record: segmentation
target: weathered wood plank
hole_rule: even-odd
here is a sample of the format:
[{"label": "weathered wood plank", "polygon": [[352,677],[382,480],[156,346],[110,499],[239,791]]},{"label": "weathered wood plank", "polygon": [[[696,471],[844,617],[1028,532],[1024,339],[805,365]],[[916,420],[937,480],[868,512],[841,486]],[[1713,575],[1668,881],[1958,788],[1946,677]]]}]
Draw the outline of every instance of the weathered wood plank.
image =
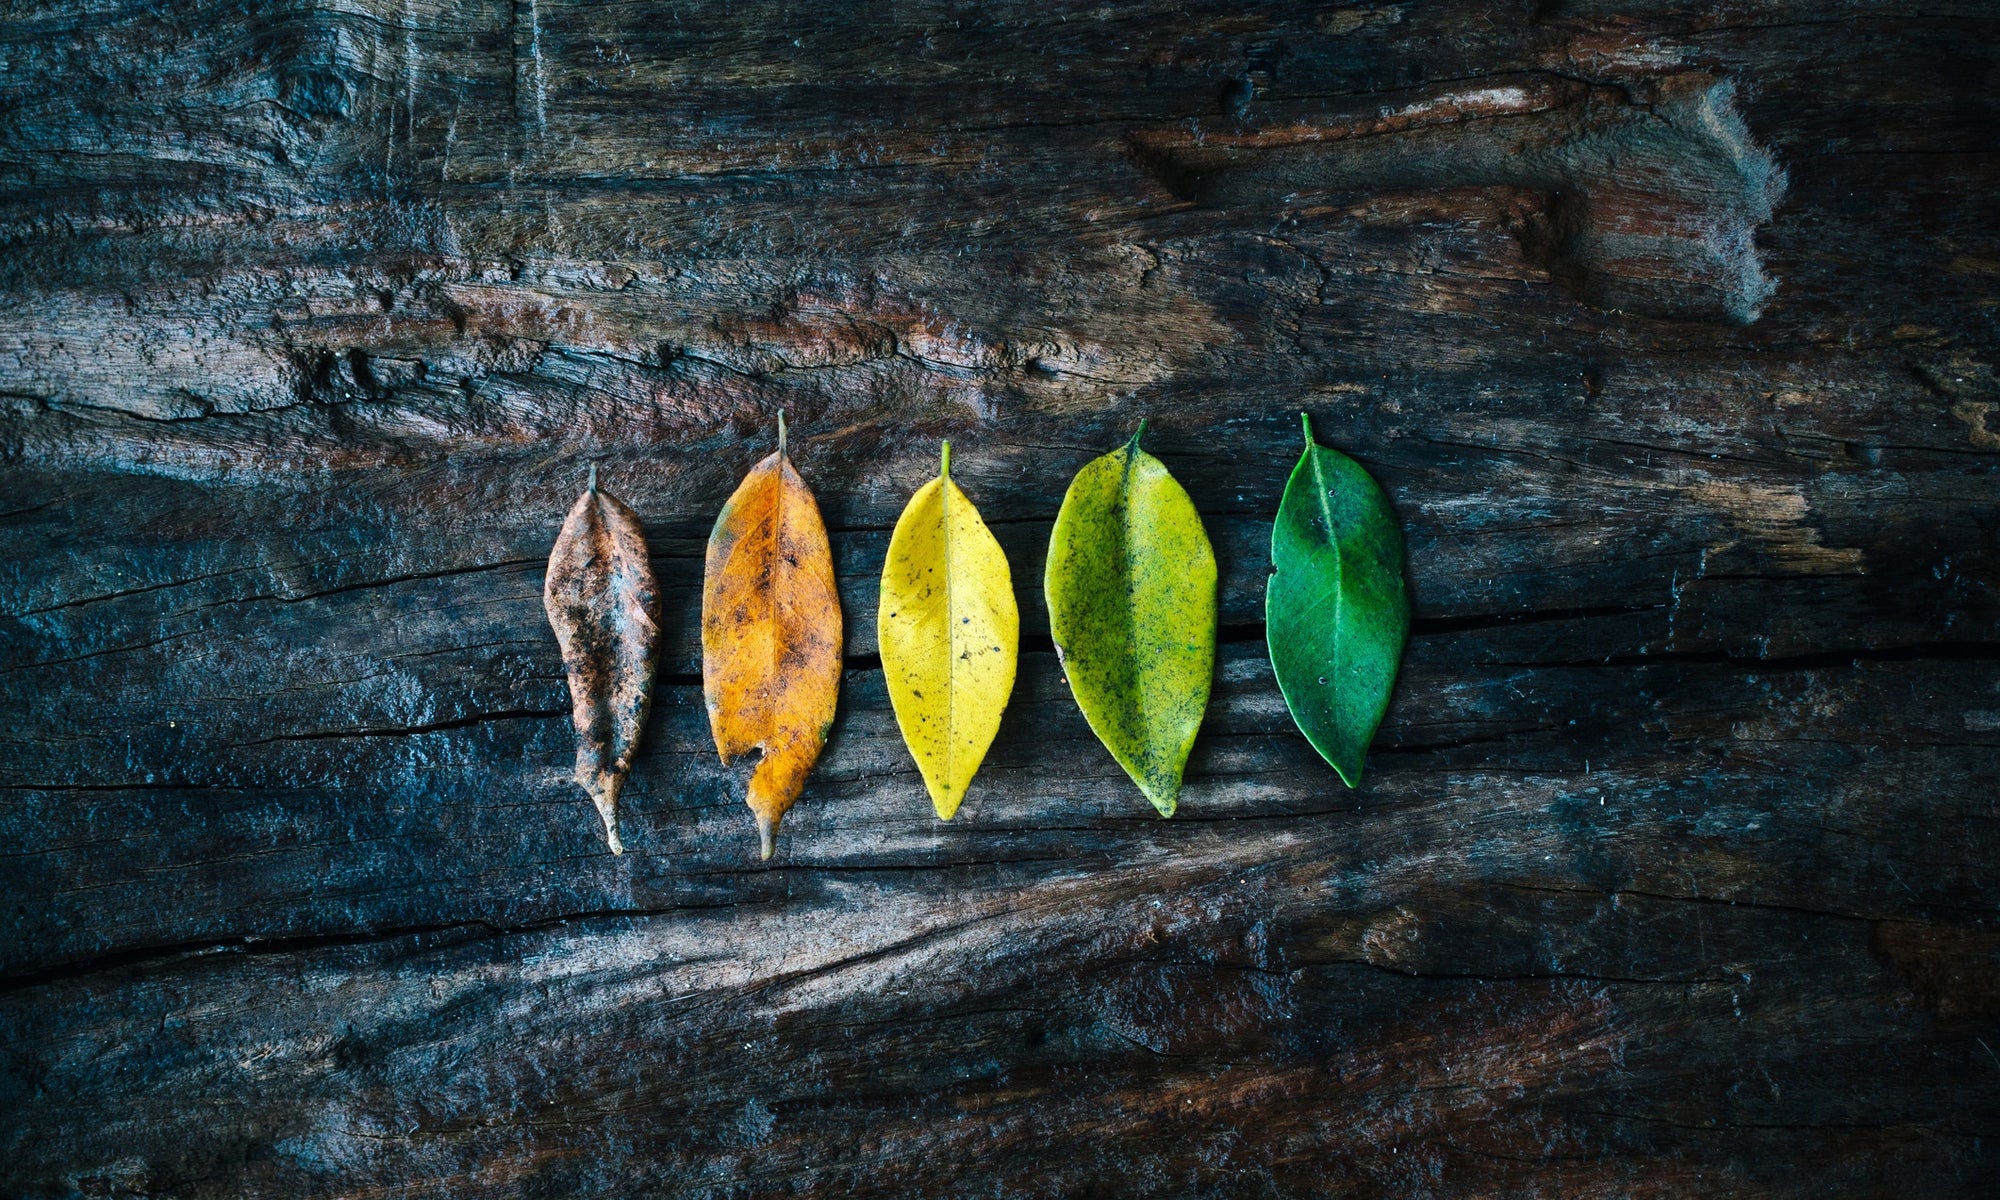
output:
[{"label": "weathered wood plank", "polygon": [[[1190,771],[1189,822],[1296,816],[1348,825],[1384,805],[1389,815],[1354,835],[1365,845],[1391,833],[1532,871],[1554,850],[1583,885],[1633,887],[1630,871],[1658,873],[1651,886],[1685,892],[1690,872],[1713,893],[1877,914],[1978,909],[1980,862],[1991,850],[1991,708],[1996,673],[1932,663],[1746,671],[1731,664],[1543,667],[1463,658],[1473,638],[1420,643],[1381,751],[1380,778],[1352,799],[1337,794],[1309,750],[1295,744],[1256,647],[1230,648],[1218,698]],[[466,920],[513,924],[598,908],[661,907],[721,891],[767,891],[772,883],[746,854],[740,776],[712,762],[697,689],[681,685],[662,697],[630,805],[636,866],[597,859],[586,810],[568,782],[559,675],[543,683],[548,708],[473,719],[428,733],[313,731],[231,745],[224,733],[196,730],[217,762],[206,775],[199,757],[152,781],[98,775],[71,787],[17,787],[15,871],[43,887],[56,903],[14,922],[27,968],[98,952],[239,936],[275,937]],[[1173,843],[1178,826],[1152,826],[1076,714],[1048,655],[1026,661],[1023,689],[964,822],[926,820],[875,673],[852,674],[838,735],[797,819],[796,863],[924,866]],[[1608,803],[1621,794],[1627,807],[1601,824],[1510,831],[1490,846],[1481,822]],[[1843,775],[1790,814],[1780,773],[1814,765]],[[1740,822],[1758,828],[1712,863],[1681,836],[1688,829],[1734,830]],[[1419,818],[1407,810],[1442,788],[1486,793]],[[1883,724],[1875,716],[1915,699],[1926,711]],[[161,887],[187,899],[165,911],[144,904]],[[1951,835],[1897,838],[1903,821]],[[1791,711],[1807,704],[1828,715],[1812,722]],[[88,891],[64,897],[65,884],[86,879]]]},{"label": "weathered wood plank", "polygon": [[[1386,5],[563,3],[102,3],[0,12],[0,710],[0,1191],[25,1195],[1136,1195],[1985,1196],[2000,1187],[2000,954],[1990,867],[2000,849],[2000,394],[1991,341],[2000,234],[1995,21],[1982,3]],[[1038,575],[1063,485],[1139,419],[1209,522],[1222,567],[1223,662],[1180,816],[1160,822],[1087,732],[1048,645]],[[710,520],[783,411],[833,531],[850,641],[836,735],[771,865],[707,739],[695,672],[698,563]],[[1292,730],[1261,650],[1264,555],[1302,408],[1381,477],[1408,528],[1417,636],[1362,788],[1349,793]],[[1016,567],[1025,639],[1020,691],[960,819],[933,820],[883,695],[870,616],[888,529],[943,438]],[[591,461],[644,518],[668,604],[666,672],[613,860],[574,784],[563,678],[540,608],[541,563]]]},{"label": "weathered wood plank", "polygon": [[[1127,1193],[1238,1192],[1245,1169],[1277,1191],[1360,1190],[1481,1180],[1489,1186],[1659,1190],[1692,1164],[1726,1190],[1810,1191],[1771,1175],[1773,1161],[1813,1153],[1813,1186],[1860,1187],[1885,1166],[1916,1191],[1953,1190],[1988,1132],[1951,1097],[1992,1093],[1973,1024],[1935,1021],[1871,945],[1868,922],[1762,907],[1502,885],[1373,899],[1341,882],[1344,839],[1295,825],[1276,860],[1242,848],[1231,828],[1205,825],[1177,850],[1120,867],[1085,861],[1037,884],[1003,865],[958,868],[943,895],[913,894],[904,872],[827,875],[823,903],[771,902],[647,919],[606,917],[494,941],[448,932],[342,949],[196,957],[102,993],[89,980],[57,985],[19,1018],[50,1053],[34,1085],[47,1126],[12,1159],[50,1171],[89,1160],[114,1184],[161,1191],[216,1172],[248,1188],[339,1192],[391,1168],[400,1187],[448,1194],[641,1186],[703,1191],[789,1186],[920,1192],[953,1185],[1032,1194],[1092,1187]],[[170,1125],[124,1079],[138,1076],[181,1097]],[[1888,1079],[1863,1097],[1823,1086],[1827,1076]],[[1842,1029],[1837,1041],[1800,1036],[1802,1027]],[[1098,918],[1084,925],[1055,917],[1081,906]]]}]

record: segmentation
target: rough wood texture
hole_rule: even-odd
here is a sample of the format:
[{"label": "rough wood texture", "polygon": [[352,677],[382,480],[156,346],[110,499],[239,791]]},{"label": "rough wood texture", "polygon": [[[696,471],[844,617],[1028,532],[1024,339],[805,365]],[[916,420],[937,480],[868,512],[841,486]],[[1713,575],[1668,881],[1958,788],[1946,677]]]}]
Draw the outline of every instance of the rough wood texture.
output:
[{"label": "rough wood texture", "polygon": [[[2000,767],[2000,382],[1993,357],[2000,258],[2000,22],[1985,2],[1304,5],[637,2],[158,4],[101,0],[0,10],[0,884],[0,1192],[8,1195],[1985,1196],[2000,1192]],[[981,778],[953,823],[936,822],[895,732],[868,620],[890,525],[950,435],[956,475],[1032,582],[1064,484],[1138,420],[1208,519],[1224,578],[1218,687],[1175,820],[1160,821],[1088,733],[1055,668],[1038,589],[1024,584],[1021,685]],[[832,530],[847,614],[846,683],[832,741],[770,865],[745,835],[741,774],[716,765],[696,679],[702,539],[782,410]],[[1291,727],[1261,648],[1266,539],[1304,409],[1382,479],[1408,528],[1416,636],[1363,788],[1347,792]],[[578,788],[560,659],[538,604],[549,544],[593,461],[644,520],[666,611],[662,680],[612,857]]]}]

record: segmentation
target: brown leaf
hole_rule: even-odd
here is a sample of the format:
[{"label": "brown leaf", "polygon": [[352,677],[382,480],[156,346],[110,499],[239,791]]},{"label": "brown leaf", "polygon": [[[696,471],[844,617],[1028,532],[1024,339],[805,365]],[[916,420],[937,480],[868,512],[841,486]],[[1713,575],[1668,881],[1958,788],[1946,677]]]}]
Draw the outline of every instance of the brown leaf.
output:
[{"label": "brown leaf", "polygon": [[842,615],[835,587],[831,549],[815,499],[785,454],[782,417],[779,450],[752,468],[719,515],[707,550],[703,603],[703,679],[712,730],[724,764],[756,747],[764,752],[749,783],[746,801],[758,821],[764,859],[772,856],[777,825],[797,797],[824,744],[834,714],[841,669]]},{"label": "brown leaf", "polygon": [[603,820],[610,849],[616,854],[624,853],[617,827],[617,800],[635,755],[648,710],[660,639],[659,597],[639,519],[624,503],[598,489],[593,465],[588,489],[568,513],[551,555],[544,590],[545,608],[563,654],[578,737],[576,780],[588,791]]}]

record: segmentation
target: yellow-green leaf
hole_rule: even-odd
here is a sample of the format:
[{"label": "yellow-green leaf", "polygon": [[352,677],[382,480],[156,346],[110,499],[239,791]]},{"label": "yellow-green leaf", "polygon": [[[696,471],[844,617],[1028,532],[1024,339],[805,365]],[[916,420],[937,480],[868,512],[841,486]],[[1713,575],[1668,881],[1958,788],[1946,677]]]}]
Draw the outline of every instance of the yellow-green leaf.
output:
[{"label": "yellow-green leaf", "polygon": [[1124,448],[1088,463],[1070,484],[1051,537],[1045,580],[1052,634],[1073,692],[1091,728],[1164,817],[1174,813],[1186,761],[1207,705],[1215,659],[1217,570],[1212,548],[1191,498],[1160,461],[1138,447],[1145,423]]},{"label": "yellow-green leaf", "polygon": [[1006,557],[970,500],[950,477],[950,444],[943,444],[940,475],[917,490],[896,524],[882,574],[877,637],[891,700],[904,739],[918,765],[939,818],[954,816],[996,733],[1015,681],[1019,619]]}]

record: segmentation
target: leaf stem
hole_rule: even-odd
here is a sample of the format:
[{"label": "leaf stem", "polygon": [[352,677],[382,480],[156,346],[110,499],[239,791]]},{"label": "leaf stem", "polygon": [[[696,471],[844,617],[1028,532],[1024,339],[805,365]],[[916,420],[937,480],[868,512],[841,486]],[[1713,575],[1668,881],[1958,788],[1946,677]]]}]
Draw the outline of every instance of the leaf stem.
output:
[{"label": "leaf stem", "polygon": [[1136,450],[1148,424],[1148,418],[1142,417],[1135,432],[1128,443],[1128,452]]},{"label": "leaf stem", "polygon": [[597,479],[598,469],[597,465],[594,461],[590,466],[587,489],[589,493],[595,494],[597,490]]},{"label": "leaf stem", "polygon": [[940,475],[944,478],[949,478],[951,458],[951,442],[946,438],[942,441],[941,454],[941,464]]},{"label": "leaf stem", "polygon": [[782,456],[786,453],[787,431],[785,411],[781,408],[777,417],[778,441],[778,453]]},{"label": "leaf stem", "polygon": [[1312,450],[1316,444],[1314,440],[1309,414],[1301,410],[1300,415],[1307,449]]}]

